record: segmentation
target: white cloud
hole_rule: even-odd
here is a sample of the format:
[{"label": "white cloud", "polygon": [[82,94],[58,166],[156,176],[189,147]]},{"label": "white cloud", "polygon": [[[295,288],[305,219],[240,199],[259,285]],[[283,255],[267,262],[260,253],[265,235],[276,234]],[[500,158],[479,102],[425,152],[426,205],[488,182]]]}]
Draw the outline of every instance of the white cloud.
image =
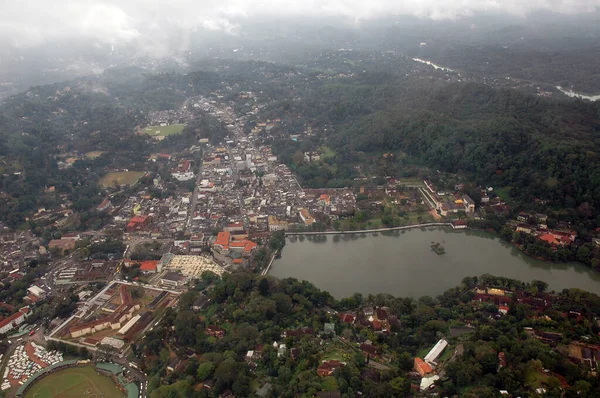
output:
[{"label": "white cloud", "polygon": [[173,36],[186,38],[187,32],[197,29],[215,30],[235,34],[243,24],[252,22],[254,17],[303,16],[340,16],[358,21],[392,15],[411,15],[438,20],[454,19],[484,11],[502,11],[522,16],[533,10],[549,10],[561,13],[572,13],[590,12],[600,8],[600,0],[53,0],[0,0],[0,43],[21,47],[40,45],[48,41],[74,38],[95,40],[104,43],[138,43],[141,48],[166,47]]}]

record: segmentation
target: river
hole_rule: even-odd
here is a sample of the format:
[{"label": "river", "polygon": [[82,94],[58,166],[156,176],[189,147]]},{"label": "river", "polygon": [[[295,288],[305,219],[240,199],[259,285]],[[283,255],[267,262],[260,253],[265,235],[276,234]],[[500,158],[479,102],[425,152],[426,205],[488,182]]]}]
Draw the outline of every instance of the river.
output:
[{"label": "river", "polygon": [[433,63],[429,61],[418,58],[412,58],[413,61],[425,64],[433,67],[434,69],[439,70],[450,72],[454,72],[454,70],[449,68],[438,65]]},{"label": "river", "polygon": [[[574,287],[600,294],[600,274],[578,263],[556,264],[535,260],[492,234],[481,232],[430,228],[398,232],[358,235],[346,235],[295,237],[288,238],[282,257],[274,262],[269,274],[279,278],[291,277],[309,281],[321,289],[330,292],[336,299],[349,296],[356,292],[364,294],[388,293],[401,297],[419,297],[425,295],[435,296],[456,285],[466,276],[479,276],[486,273],[530,282],[535,279],[547,282],[550,288],[557,291]],[[445,249],[445,254],[437,255],[431,249],[431,242],[440,242]]]},{"label": "river", "polygon": [[595,101],[600,100],[600,95],[587,95],[575,92],[571,90],[566,90],[559,86],[556,86],[557,89],[563,93],[570,97],[584,99],[586,99],[591,101]]}]

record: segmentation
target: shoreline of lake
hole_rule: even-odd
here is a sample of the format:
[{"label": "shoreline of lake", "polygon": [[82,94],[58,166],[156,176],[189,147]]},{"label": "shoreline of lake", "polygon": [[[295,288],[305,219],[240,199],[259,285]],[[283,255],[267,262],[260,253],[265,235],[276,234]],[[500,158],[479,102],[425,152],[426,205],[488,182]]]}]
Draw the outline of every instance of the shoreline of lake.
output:
[{"label": "shoreline of lake", "polygon": [[[410,230],[382,232],[376,235],[369,234],[339,235],[304,235],[289,237],[281,258],[274,261],[269,274],[279,278],[293,277],[302,280],[307,280],[338,298],[349,296],[356,292],[365,294],[388,293],[397,296],[419,297],[425,295],[435,296],[459,284],[464,277],[490,274],[529,282],[534,279],[542,280],[548,283],[551,289],[560,290],[573,287],[600,294],[600,274],[579,263],[558,263],[536,260],[513,245],[500,239],[496,234],[471,230],[457,231],[447,228],[419,228]],[[441,242],[445,249],[445,254],[438,255],[431,251],[431,242]]]}]

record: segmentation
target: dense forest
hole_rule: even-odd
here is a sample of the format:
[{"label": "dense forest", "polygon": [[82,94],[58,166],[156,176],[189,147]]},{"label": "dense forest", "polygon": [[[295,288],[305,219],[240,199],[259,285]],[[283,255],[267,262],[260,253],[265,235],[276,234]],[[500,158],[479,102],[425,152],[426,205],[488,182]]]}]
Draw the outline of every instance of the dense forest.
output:
[{"label": "dense forest", "polygon": [[[432,45],[419,49],[418,55],[441,65],[458,70],[464,73],[491,79],[503,79],[509,77],[541,84],[556,85],[573,89],[578,92],[597,94],[600,90],[600,74],[596,66],[600,57],[600,47],[594,42],[589,43],[585,40],[578,40],[571,38],[563,38],[565,48],[556,49],[554,43],[550,49],[546,49],[544,40],[538,40],[536,48],[523,48],[523,44],[518,43],[510,46],[498,45],[479,46],[457,45],[453,46],[441,45]],[[530,43],[531,47],[537,43]]]},{"label": "dense forest", "polygon": [[[597,159],[600,142],[600,104],[575,100],[563,101],[543,99],[511,90],[496,90],[481,84],[444,83],[436,80],[402,79],[370,75],[345,83],[330,84],[312,90],[303,101],[281,103],[266,113],[302,114],[323,132],[320,140],[310,137],[300,143],[285,139],[274,143],[274,148],[284,161],[296,169],[308,185],[318,185],[323,182],[338,185],[340,179],[347,183],[354,175],[350,166],[367,166],[384,153],[394,153],[397,169],[410,162],[419,162],[445,172],[462,174],[483,186],[509,187],[516,203],[533,204],[536,197],[548,202],[548,207],[560,208],[570,212],[578,212],[581,220],[595,220],[600,208],[600,170]],[[317,165],[293,161],[296,151],[317,150],[320,145],[328,145],[336,154]]]}]

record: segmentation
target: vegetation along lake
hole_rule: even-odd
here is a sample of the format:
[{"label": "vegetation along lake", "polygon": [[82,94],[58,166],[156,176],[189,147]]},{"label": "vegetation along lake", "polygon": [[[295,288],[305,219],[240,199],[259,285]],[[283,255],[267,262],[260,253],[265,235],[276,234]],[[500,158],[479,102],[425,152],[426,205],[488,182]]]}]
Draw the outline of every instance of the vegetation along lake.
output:
[{"label": "vegetation along lake", "polygon": [[[388,293],[401,297],[435,296],[456,285],[466,276],[479,276],[486,273],[525,281],[540,280],[549,283],[549,289],[559,291],[565,288],[580,288],[600,295],[600,274],[579,263],[548,263],[531,258],[494,235],[484,232],[466,231],[456,232],[449,229],[431,228],[373,234],[302,236],[289,237],[280,259],[275,261],[269,273],[279,278],[292,277],[310,282],[338,298],[349,296],[356,292],[367,294]],[[439,242],[444,249],[444,254],[440,255],[432,250],[432,242]]]}]

